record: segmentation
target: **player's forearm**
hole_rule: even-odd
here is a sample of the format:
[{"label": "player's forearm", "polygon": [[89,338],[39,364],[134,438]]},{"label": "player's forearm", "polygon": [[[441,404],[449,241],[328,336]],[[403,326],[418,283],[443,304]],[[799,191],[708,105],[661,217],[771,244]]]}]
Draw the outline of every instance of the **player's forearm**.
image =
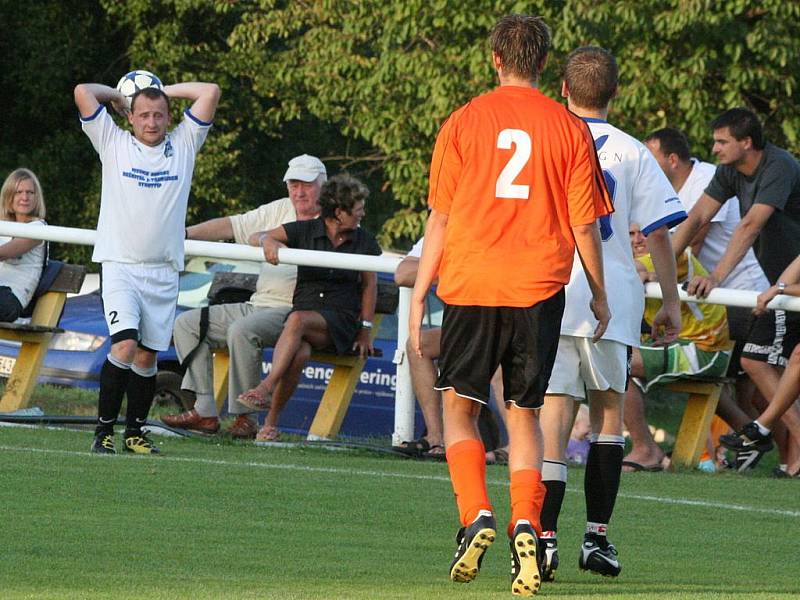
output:
[{"label": "player's forearm", "polygon": [[760,228],[752,224],[745,220],[742,220],[734,231],[731,237],[724,253],[717,265],[712,271],[711,275],[718,282],[723,281],[743,258],[747,252],[752,246],[760,232]]},{"label": "player's forearm", "polygon": [[586,277],[593,296],[598,301],[606,299],[602,252],[602,243],[596,222],[590,224],[573,226],[572,229],[578,254]]},{"label": "player's forearm", "polygon": [[178,98],[187,99],[192,102],[191,111],[194,116],[200,120],[208,122],[212,121],[221,95],[221,91],[218,85],[213,83],[197,82],[185,82],[164,86],[163,90],[165,94],[171,98]]},{"label": "player's forearm", "polygon": [[115,102],[124,103],[125,99],[123,95],[114,88],[102,84],[92,83],[83,83],[76,86],[74,90],[74,100],[82,116],[85,117],[91,116],[96,111],[99,104],[110,102]]},{"label": "player's forearm", "polygon": [[212,241],[229,240],[234,238],[233,226],[230,217],[222,217],[213,219],[204,222],[187,228],[187,238],[197,240]]},{"label": "player's forearm", "polygon": [[655,273],[661,289],[664,304],[679,304],[679,299],[677,284],[677,271],[675,257],[673,250],[675,246],[671,243],[669,231],[665,225],[651,232],[647,237],[647,246],[652,259]]},{"label": "player's forearm", "polygon": [[438,275],[439,267],[443,253],[445,233],[448,220],[448,215],[439,212],[434,209],[429,216],[425,232],[425,241],[413,290],[412,297],[414,301],[423,302],[433,282]]}]

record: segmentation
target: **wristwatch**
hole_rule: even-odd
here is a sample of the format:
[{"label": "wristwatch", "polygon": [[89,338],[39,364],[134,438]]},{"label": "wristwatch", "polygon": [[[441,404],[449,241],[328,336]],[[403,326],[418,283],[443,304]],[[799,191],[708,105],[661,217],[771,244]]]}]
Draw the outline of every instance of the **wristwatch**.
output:
[{"label": "wristwatch", "polygon": [[362,320],[360,323],[360,327],[363,329],[367,329],[369,330],[373,328],[373,323],[370,321],[366,320]]},{"label": "wristwatch", "polygon": [[777,293],[780,294],[785,294],[786,285],[788,285],[784,282],[780,281],[777,284]]}]

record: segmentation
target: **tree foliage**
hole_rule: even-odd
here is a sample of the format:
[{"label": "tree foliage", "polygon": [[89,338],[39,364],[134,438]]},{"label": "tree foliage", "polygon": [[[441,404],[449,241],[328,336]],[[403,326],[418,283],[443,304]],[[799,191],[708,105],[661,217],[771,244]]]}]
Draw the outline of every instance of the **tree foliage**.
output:
[{"label": "tree foliage", "polygon": [[[666,124],[686,130],[696,155],[710,159],[710,121],[724,109],[746,105],[763,117],[770,140],[800,154],[800,103],[797,93],[800,47],[800,4],[775,0],[748,1],[675,0],[628,2],[589,0],[514,2],[488,0],[466,3],[453,0],[127,0],[100,0],[100,6],[75,1],[36,3],[32,18],[44,31],[30,52],[14,49],[16,31],[4,31],[3,83],[24,85],[25,95],[3,119],[1,165],[10,170],[22,157],[45,156],[59,179],[45,179],[55,190],[64,185],[84,206],[63,215],[61,225],[92,217],[98,169],[90,169],[90,147],[63,114],[74,114],[69,89],[86,77],[112,84],[129,66],[154,70],[166,81],[197,79],[219,82],[224,91],[214,130],[198,160],[189,219],[193,221],[242,210],[283,194],[281,178],[289,157],[306,151],[323,157],[333,172],[344,169],[366,179],[374,192],[366,226],[381,231],[383,242],[406,243],[420,234],[424,225],[428,163],[438,126],[454,108],[496,85],[489,59],[488,34],[496,19],[510,11],[542,14],[553,30],[554,50],[540,86],[550,96],[559,97],[561,67],[570,50],[590,43],[611,49],[620,64],[621,86],[610,115],[610,121],[638,137]],[[58,67],[47,62],[46,39],[58,39]],[[19,143],[25,130],[36,138],[28,145]],[[3,15],[11,14],[10,2],[0,4]],[[80,172],[69,161],[80,156]],[[65,30],[83,27],[79,37]],[[91,19],[67,18],[77,12]]]}]

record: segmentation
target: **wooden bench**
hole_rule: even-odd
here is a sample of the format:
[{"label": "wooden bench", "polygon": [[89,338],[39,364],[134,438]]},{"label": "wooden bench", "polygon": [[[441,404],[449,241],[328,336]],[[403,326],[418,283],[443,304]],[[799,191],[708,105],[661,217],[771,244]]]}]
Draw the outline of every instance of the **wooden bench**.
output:
[{"label": "wooden bench", "polygon": [[63,332],[58,325],[68,293],[77,293],[81,288],[86,272],[86,267],[65,264],[58,261],[50,261],[45,269],[59,269],[55,278],[43,293],[36,298],[30,324],[10,323],[0,322],[0,338],[21,342],[21,346],[12,371],[7,381],[4,395],[0,401],[0,412],[13,412],[28,405],[53,334]]},{"label": "wooden bench", "polygon": [[723,386],[732,381],[726,378],[700,378],[695,379],[684,379],[668,383],[662,386],[670,391],[688,394],[688,398],[672,453],[671,464],[672,468],[679,467],[694,468],[697,464],[700,456],[705,448],[711,422],[716,410]]},{"label": "wooden bench", "polygon": [[[334,369],[309,430],[308,439],[313,440],[329,439],[337,435],[348,408],[366,360],[357,355],[341,355],[317,352],[313,352],[310,361],[334,365]],[[218,410],[220,412],[227,399],[228,385],[229,355],[226,348],[214,349],[213,369],[214,395]],[[374,340],[384,314],[392,314],[396,311],[398,302],[398,289],[393,283],[379,281],[375,315],[369,339]],[[225,286],[225,280],[235,282],[235,285],[255,290],[257,275],[245,276],[239,274],[217,273],[209,295],[213,295],[213,290]]]}]

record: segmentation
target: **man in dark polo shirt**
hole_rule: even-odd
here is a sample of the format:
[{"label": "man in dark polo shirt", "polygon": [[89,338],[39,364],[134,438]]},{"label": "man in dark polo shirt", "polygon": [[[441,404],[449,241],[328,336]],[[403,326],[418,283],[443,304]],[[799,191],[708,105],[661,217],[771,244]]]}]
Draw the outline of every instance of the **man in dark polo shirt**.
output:
[{"label": "man in dark polo shirt", "polygon": [[[752,246],[771,285],[781,293],[786,284],[780,278],[785,269],[800,253],[800,163],[788,152],[764,141],[761,123],[753,112],[736,107],[725,112],[712,122],[714,143],[713,151],[720,162],[714,177],[673,238],[673,249],[679,254],[683,252],[699,229],[709,222],[727,200],[734,196],[738,197],[742,216],[720,261],[708,276],[692,278],[687,287],[688,294],[704,297],[726,277]],[[764,313],[754,321],[741,356],[742,366],[768,401],[774,396],[782,369],[795,346],[800,342],[800,313],[777,310]],[[736,436],[738,442],[727,446],[749,456],[751,465],[773,446],[771,431],[757,420],[744,426]],[[800,407],[795,401],[781,417],[797,443],[800,438]]]}]

